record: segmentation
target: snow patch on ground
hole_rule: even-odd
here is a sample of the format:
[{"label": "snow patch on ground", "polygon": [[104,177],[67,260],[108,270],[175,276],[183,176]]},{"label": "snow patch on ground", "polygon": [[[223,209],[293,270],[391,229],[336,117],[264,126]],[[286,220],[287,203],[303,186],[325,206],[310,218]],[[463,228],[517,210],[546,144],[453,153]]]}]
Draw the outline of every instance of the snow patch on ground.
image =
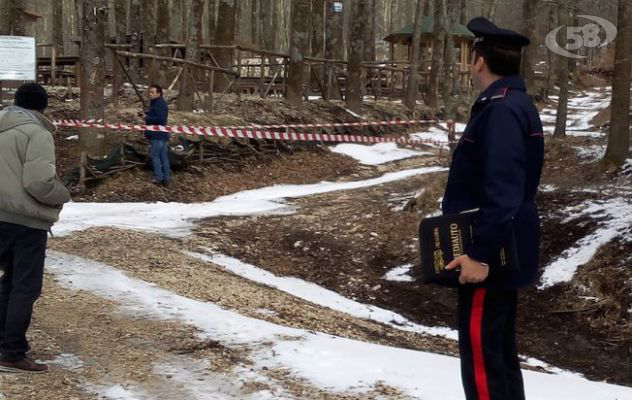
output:
[{"label": "snow patch on ground", "polygon": [[[381,383],[395,387],[414,399],[439,400],[461,400],[463,396],[460,384],[459,359],[435,354],[378,345],[285,327],[246,317],[212,304],[189,299],[159,288],[152,284],[133,278],[109,266],[57,252],[48,252],[47,266],[62,286],[76,290],[84,290],[119,303],[124,311],[134,316],[145,316],[160,320],[176,320],[199,329],[201,338],[218,340],[225,345],[249,345],[254,368],[285,368],[293,375],[305,379],[322,388],[338,392],[366,392]],[[544,374],[524,371],[526,397],[541,400],[618,400],[632,398],[632,388],[590,381],[574,376]],[[144,399],[128,389],[116,386],[105,391],[110,399]]]},{"label": "snow patch on ground", "polygon": [[575,146],[574,148],[576,149],[578,157],[587,161],[592,162],[601,159],[605,154],[606,149],[605,146],[597,145],[593,145],[589,146]]},{"label": "snow patch on ground", "polygon": [[399,148],[396,143],[380,143],[373,145],[365,145],[345,143],[337,145],[331,148],[332,152],[345,155],[355,159],[360,163],[366,165],[378,165],[403,159],[428,155],[433,153],[416,151],[408,149]]},{"label": "snow patch on ground", "polygon": [[238,372],[238,379],[232,376],[210,372],[211,364],[208,360],[199,360],[186,357],[180,357],[158,363],[153,366],[153,372],[163,377],[171,383],[173,387],[187,394],[186,399],[205,400],[233,400],[238,399],[263,400],[286,399],[281,390],[275,390],[261,389],[250,395],[242,394],[242,388],[245,383],[258,383],[264,386],[270,386],[271,380],[253,372],[242,368],[232,371],[233,373]]},{"label": "snow patch on ground", "polygon": [[188,235],[195,226],[195,220],[220,216],[275,215],[294,213],[295,209],[285,199],[296,198],[338,191],[361,189],[380,185],[420,175],[446,171],[444,167],[435,166],[399,171],[385,174],[379,177],[366,180],[346,182],[323,182],[314,184],[298,185],[278,185],[240,192],[218,198],[211,202],[199,203],[80,203],[71,202],[65,205],[60,216],[60,220],[53,228],[53,234],[62,236],[77,231],[99,226],[115,227],[160,233],[172,237],[182,237]]},{"label": "snow patch on ground", "polygon": [[73,354],[67,353],[63,353],[58,355],[55,359],[43,362],[49,365],[56,365],[68,370],[79,370],[83,368],[84,364],[83,360],[79,357]]},{"label": "snow patch on ground", "polygon": [[588,201],[576,207],[565,210],[573,212],[563,223],[571,223],[578,218],[586,216],[600,220],[600,227],[593,232],[578,241],[576,245],[566,250],[555,260],[545,268],[538,289],[545,289],[559,283],[571,281],[578,267],[590,261],[594,256],[600,247],[606,244],[616,237],[629,232],[632,225],[632,202],[623,198],[617,198],[605,201]]},{"label": "snow patch on ground", "polygon": [[187,255],[200,260],[218,265],[237,275],[252,281],[272,287],[312,303],[351,315],[355,317],[379,322],[400,330],[417,333],[445,337],[456,341],[458,335],[456,331],[445,327],[429,327],[416,324],[399,314],[375,306],[363,304],[347,298],[335,292],[310,282],[292,277],[279,277],[265,270],[225,255],[217,254],[210,255],[193,252],[186,252]]},{"label": "snow patch on ground", "polygon": [[[591,124],[592,119],[609,105],[611,100],[611,86],[599,89],[585,92],[569,92],[567,123],[566,124],[566,134],[570,136],[577,136],[600,137],[604,135],[599,129]],[[554,133],[557,112],[556,108],[545,108],[539,113],[543,124],[545,133],[550,134]],[[550,99],[557,101],[559,96],[549,96]]]},{"label": "snow patch on ground", "polygon": [[406,264],[401,266],[394,268],[387,272],[384,277],[385,280],[403,282],[413,282],[414,280],[410,274],[414,264]]},{"label": "snow patch on ground", "polygon": [[548,184],[544,184],[539,186],[539,190],[542,192],[552,192],[558,190],[558,189],[559,188],[554,185]]},{"label": "snow patch on ground", "polygon": [[99,399],[116,400],[151,400],[151,397],[144,393],[139,391],[126,388],[118,384],[112,386],[102,385],[86,384],[84,389],[97,395]]}]

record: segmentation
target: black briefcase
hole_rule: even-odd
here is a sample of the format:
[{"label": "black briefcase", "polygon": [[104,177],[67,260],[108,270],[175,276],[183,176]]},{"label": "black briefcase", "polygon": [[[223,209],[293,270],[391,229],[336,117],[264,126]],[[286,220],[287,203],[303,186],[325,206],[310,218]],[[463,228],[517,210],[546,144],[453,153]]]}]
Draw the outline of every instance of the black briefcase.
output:
[{"label": "black briefcase", "polygon": [[[459,269],[445,271],[445,266],[464,253],[464,249],[473,242],[473,226],[478,215],[478,210],[422,219],[419,226],[419,238],[420,244],[422,280],[426,283],[435,283],[448,286],[458,286]],[[490,261],[490,275],[518,270],[519,264],[516,242],[512,226],[511,233],[499,251],[497,257]]]}]

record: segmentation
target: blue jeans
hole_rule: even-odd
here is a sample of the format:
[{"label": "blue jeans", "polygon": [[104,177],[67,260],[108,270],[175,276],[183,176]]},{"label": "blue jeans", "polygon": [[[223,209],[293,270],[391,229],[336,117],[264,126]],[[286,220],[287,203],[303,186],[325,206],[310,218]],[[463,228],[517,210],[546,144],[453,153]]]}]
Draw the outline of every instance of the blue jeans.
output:
[{"label": "blue jeans", "polygon": [[154,175],[154,179],[159,182],[170,182],[170,166],[168,156],[168,140],[150,140],[150,153]]}]

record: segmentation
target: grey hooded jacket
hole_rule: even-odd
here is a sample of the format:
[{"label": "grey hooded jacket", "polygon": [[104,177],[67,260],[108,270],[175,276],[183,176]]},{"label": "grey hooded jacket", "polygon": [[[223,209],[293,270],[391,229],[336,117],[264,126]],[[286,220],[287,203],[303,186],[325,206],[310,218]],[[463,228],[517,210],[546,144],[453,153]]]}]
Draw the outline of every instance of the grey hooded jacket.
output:
[{"label": "grey hooded jacket", "polygon": [[48,230],[57,220],[63,204],[70,200],[70,194],[57,176],[55,166],[55,150],[52,134],[55,130],[54,125],[40,113],[14,106],[0,110],[0,221],[21,225],[37,229]]}]

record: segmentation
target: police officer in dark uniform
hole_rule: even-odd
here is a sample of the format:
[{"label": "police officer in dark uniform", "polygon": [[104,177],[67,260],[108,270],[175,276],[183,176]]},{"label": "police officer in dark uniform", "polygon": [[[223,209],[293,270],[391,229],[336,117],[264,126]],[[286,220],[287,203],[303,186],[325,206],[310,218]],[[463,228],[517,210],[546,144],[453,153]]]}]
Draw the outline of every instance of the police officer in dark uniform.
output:
[{"label": "police officer in dark uniform", "polygon": [[[480,209],[474,225],[474,244],[464,250],[466,255],[460,256],[446,267],[450,269],[460,268],[458,316],[462,379],[467,400],[521,400],[525,398],[515,336],[517,289],[529,285],[535,280],[539,261],[539,219],[535,198],[543,166],[544,144],[542,124],[535,106],[526,92],[525,85],[519,74],[522,48],[530,43],[529,39],[515,32],[499,28],[485,18],[480,17],[472,19],[467,26],[475,35],[471,67],[472,82],[480,94],[472,108],[469,122],[454,153],[442,207],[444,214],[451,214],[474,209]],[[520,266],[518,271],[506,272],[490,271],[489,261],[514,234]]]}]

